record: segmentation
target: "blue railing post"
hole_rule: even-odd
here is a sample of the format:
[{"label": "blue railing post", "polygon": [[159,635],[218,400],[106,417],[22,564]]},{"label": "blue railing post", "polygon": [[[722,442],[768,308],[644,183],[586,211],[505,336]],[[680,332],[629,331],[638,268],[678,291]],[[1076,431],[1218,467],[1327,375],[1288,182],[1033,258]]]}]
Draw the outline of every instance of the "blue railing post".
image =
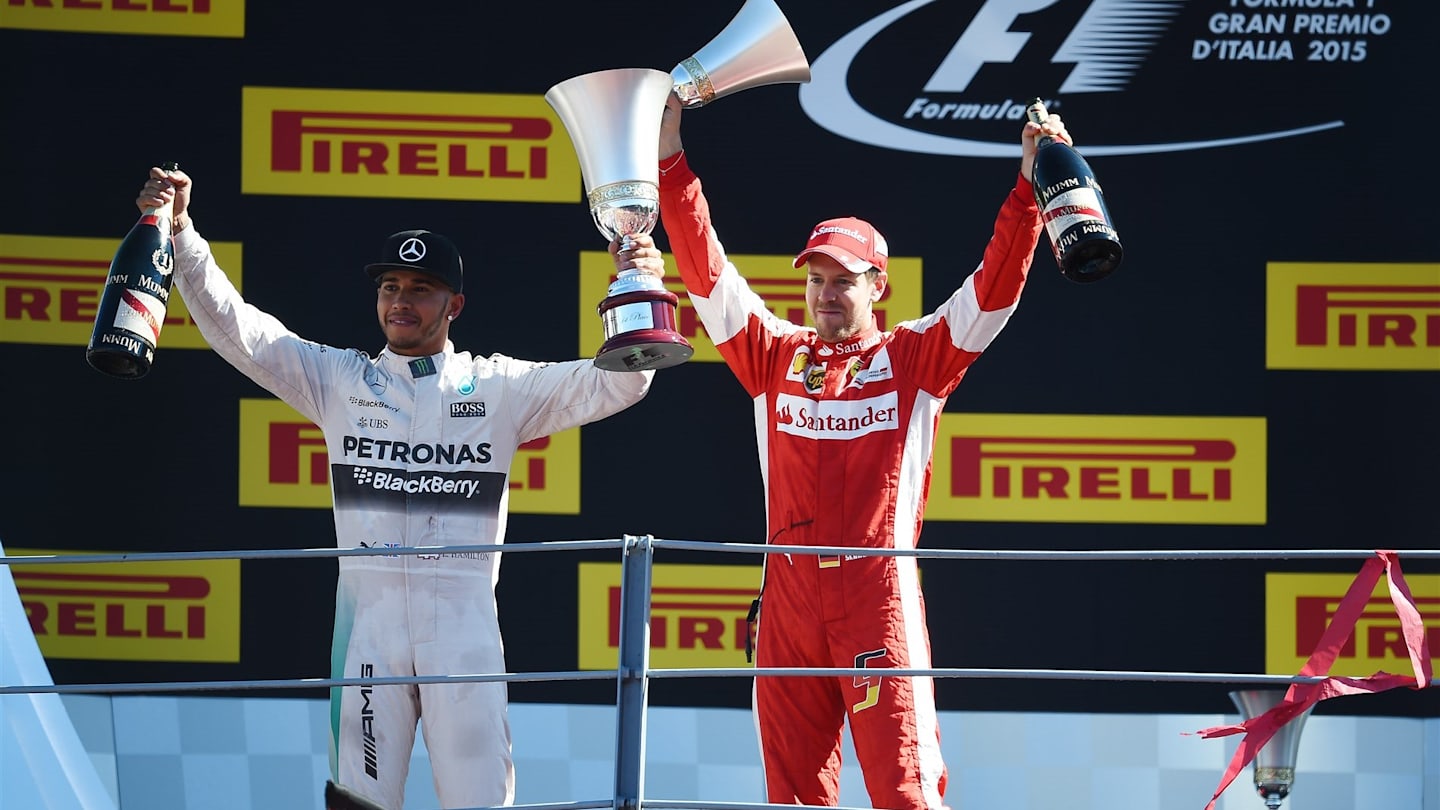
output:
[{"label": "blue railing post", "polygon": [[616,769],[614,810],[639,810],[643,792],[650,639],[651,578],[653,555],[653,537],[625,535],[623,550],[620,625],[618,660]]}]

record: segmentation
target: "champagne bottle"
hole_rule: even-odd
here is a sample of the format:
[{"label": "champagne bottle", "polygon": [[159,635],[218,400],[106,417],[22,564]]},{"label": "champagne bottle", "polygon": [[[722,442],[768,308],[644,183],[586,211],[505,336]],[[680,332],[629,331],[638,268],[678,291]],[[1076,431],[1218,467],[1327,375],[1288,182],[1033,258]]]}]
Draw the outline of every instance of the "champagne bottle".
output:
[{"label": "champagne bottle", "polygon": [[[125,379],[138,379],[149,372],[164,319],[172,284],[173,255],[172,234],[173,204],[147,208],[121,242],[111,262],[99,304],[92,334],[86,350],[86,361],[95,369],[109,376]],[[167,162],[161,167],[171,172],[179,168],[176,162]]]},{"label": "champagne bottle", "polygon": [[[1037,144],[1033,170],[1034,192],[1056,260],[1063,276],[1075,282],[1088,283],[1105,278],[1119,266],[1123,256],[1123,250],[1118,233],[1112,226],[1101,187],[1086,160],[1066,142],[1042,135]],[[1049,114],[1042,100],[1036,97],[1026,108],[1028,120],[1041,124]]]}]

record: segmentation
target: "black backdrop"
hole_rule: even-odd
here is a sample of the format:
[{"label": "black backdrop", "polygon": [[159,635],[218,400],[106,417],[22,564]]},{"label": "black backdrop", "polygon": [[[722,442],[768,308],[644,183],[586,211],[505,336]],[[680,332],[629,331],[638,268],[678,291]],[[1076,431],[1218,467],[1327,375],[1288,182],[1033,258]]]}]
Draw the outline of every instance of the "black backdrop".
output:
[{"label": "black backdrop", "polygon": [[[922,543],[933,548],[1048,549],[1439,548],[1440,373],[1266,369],[1266,262],[1435,262],[1436,162],[1431,160],[1421,57],[1438,22],[1432,4],[1377,0],[1370,9],[1308,7],[1304,12],[1386,16],[1384,33],[1327,39],[1368,42],[1365,60],[1309,62],[1303,36],[1213,34],[1215,15],[1267,12],[1227,0],[1176,2],[1143,67],[1115,92],[1061,93],[1066,66],[1047,61],[1092,3],[1063,0],[1015,25],[1035,35],[1015,63],[986,66],[969,89],[980,99],[1051,97],[1099,174],[1128,251],[1121,271],[1098,285],[1063,281],[1043,244],[1021,309],[950,401],[948,412],[1265,417],[1268,435],[1268,520],[1261,526],[928,522]],[[735,5],[362,2],[248,3],[243,39],[17,30],[0,14],[0,134],[7,234],[119,238],[134,219],[133,198],[149,166],[173,157],[195,178],[194,219],[210,240],[244,242],[245,295],[304,335],[333,345],[379,348],[371,292],[358,272],[390,231],[421,225],[453,236],[467,259],[469,307],[452,332],[458,347],[547,360],[576,356],[576,253],[603,247],[580,198],[564,204],[241,194],[241,92],[247,86],[542,95],[552,83],[611,66],[670,68],[725,26]],[[141,382],[110,381],[85,366],[80,347],[3,342],[7,458],[0,533],[8,547],[137,550],[304,548],[334,543],[328,510],[237,507],[237,399],[267,395],[210,352],[166,350],[163,340],[153,372]],[[1356,572],[1359,560],[1323,561],[924,564],[936,666],[1262,672],[1265,571]],[[865,144],[820,127],[803,111],[794,86],[766,86],[687,114],[685,138],[731,251],[792,254],[814,220],[853,211],[882,225],[896,254],[926,259],[924,307],[936,306],[974,264],[1018,160],[935,155]],[[720,364],[693,363],[663,372],[645,403],[584,432],[581,515],[512,515],[510,543],[651,533],[657,537],[758,542],[764,530],[748,403]],[[241,662],[232,666],[51,660],[57,682],[326,676],[334,561],[245,562]],[[555,671],[575,668],[575,557],[514,553],[506,558],[498,591],[511,671]],[[879,33],[851,64],[850,95],[894,123],[943,131],[899,115],[982,4],[938,0]],[[939,687],[944,709],[1231,711],[1223,686],[960,680]],[[786,3],[784,7],[810,59],[890,7],[879,2]],[[1112,155],[1097,147],[1214,139],[1338,120],[1345,125],[1295,137],[1203,149]],[[655,702],[748,705],[748,682],[657,683]],[[1195,59],[1196,40],[1294,40],[1294,60]],[[1433,690],[1336,701],[1348,710],[1435,715],[1440,707]],[[515,700],[613,701],[614,685],[516,685]],[[1018,124],[975,125],[973,136],[1013,144]],[[640,446],[654,456],[650,469],[614,470]],[[117,465],[140,436],[160,450]],[[137,528],[116,518],[137,508],[156,515]],[[664,561],[716,562],[715,556],[673,554]],[[1435,573],[1436,563],[1412,560],[1406,573]]]}]

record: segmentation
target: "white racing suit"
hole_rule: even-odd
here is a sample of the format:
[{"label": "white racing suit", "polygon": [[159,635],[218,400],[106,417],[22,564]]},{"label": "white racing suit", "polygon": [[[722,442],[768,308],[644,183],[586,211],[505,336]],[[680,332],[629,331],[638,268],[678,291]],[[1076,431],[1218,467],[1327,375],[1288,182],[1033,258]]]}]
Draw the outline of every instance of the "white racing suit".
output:
[{"label": "white racing suit", "polygon": [[[382,351],[378,358],[301,339],[273,317],[244,302],[193,227],[175,236],[176,281],[187,306],[210,346],[237,369],[321,427],[329,457],[337,541],[341,549],[495,544],[497,550],[437,555],[355,556],[340,558],[332,658],[334,676],[352,678],[506,672],[494,594],[507,515],[509,469],[519,444],[609,416],[639,401],[646,394],[654,372],[606,372],[587,359],[552,364],[523,361],[499,355],[479,359],[452,349],[420,359]],[[430,756],[438,798],[445,808],[513,804],[514,782],[504,682],[487,683],[356,686],[332,689],[332,768],[336,782],[392,810],[400,810],[418,717]]]}]

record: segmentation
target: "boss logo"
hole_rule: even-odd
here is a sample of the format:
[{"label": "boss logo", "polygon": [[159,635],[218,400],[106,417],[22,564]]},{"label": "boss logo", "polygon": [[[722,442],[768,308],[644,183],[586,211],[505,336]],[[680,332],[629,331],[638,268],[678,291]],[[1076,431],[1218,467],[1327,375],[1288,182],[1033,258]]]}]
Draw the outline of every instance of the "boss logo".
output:
[{"label": "boss logo", "polygon": [[450,404],[450,416],[455,417],[481,417],[485,416],[485,402],[454,402]]}]

